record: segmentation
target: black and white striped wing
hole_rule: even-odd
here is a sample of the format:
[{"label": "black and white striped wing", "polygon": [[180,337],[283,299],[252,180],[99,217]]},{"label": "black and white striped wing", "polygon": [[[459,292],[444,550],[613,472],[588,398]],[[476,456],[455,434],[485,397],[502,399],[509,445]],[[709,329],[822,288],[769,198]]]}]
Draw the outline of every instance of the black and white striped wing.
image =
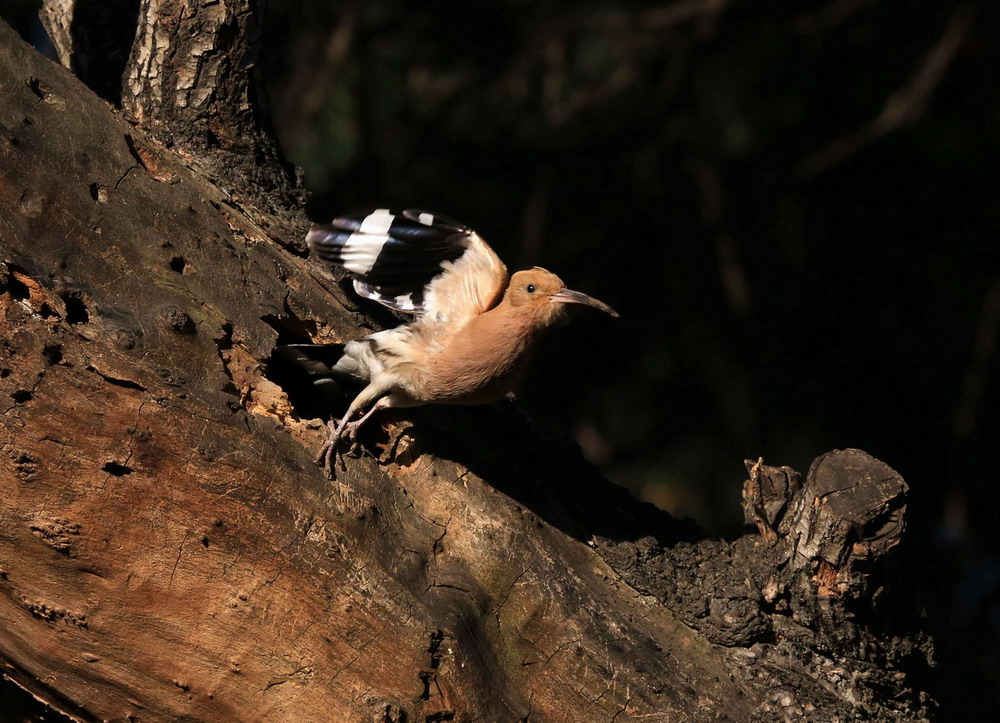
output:
[{"label": "black and white striped wing", "polygon": [[355,276],[354,284],[357,294],[399,311],[417,315],[432,315],[439,321],[453,320],[482,313],[498,301],[507,280],[506,268],[488,245],[471,229],[450,219],[424,211],[406,210],[401,213],[379,210],[337,218],[332,223],[314,227],[307,236],[307,243],[312,253],[322,260],[345,269]]}]

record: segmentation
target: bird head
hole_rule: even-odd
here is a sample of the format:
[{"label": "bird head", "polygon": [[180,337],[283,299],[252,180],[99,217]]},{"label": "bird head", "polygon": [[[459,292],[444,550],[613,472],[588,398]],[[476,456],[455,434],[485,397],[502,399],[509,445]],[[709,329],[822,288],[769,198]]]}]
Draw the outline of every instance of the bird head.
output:
[{"label": "bird head", "polygon": [[585,294],[567,288],[558,276],[540,267],[517,272],[511,277],[506,296],[511,306],[523,312],[530,312],[541,324],[548,325],[557,320],[564,310],[563,304],[570,303],[584,304],[598,309],[614,317],[619,316],[610,306]]}]

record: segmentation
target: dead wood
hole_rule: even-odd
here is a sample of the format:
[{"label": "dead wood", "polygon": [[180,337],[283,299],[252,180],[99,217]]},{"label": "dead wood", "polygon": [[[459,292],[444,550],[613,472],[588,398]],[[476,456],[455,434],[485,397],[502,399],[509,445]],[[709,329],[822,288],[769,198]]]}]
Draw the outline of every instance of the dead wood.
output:
[{"label": "dead wood", "polygon": [[[431,409],[393,418],[332,484],[310,460],[323,435],[315,401],[267,365],[277,340],[350,338],[372,325],[329,277],[295,253],[305,217],[273,200],[295,196],[268,156],[262,163],[274,186],[257,195],[233,178],[250,160],[222,163],[198,150],[199,119],[148,101],[148,79],[132,74],[128,122],[65,70],[45,60],[0,25],[0,530],[0,663],[6,676],[65,714],[80,720],[270,720],[484,721],[771,720],[776,717],[921,719],[929,706],[906,674],[927,665],[924,642],[874,623],[881,557],[902,533],[904,483],[887,466],[854,450],[820,457],[801,487],[794,472],[755,465],[746,495],[752,519],[764,532],[730,542],[699,540],[696,532],[602,480],[574,451],[546,438],[515,409]],[[247,41],[248,19],[228,30]],[[228,146],[233,159],[254,147]]]}]

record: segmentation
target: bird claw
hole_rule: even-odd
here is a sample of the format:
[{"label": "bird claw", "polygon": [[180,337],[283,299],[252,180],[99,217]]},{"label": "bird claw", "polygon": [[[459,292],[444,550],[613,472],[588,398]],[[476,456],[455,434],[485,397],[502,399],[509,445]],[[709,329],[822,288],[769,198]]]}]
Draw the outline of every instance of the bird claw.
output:
[{"label": "bird claw", "polygon": [[[360,445],[358,438],[358,429],[360,425],[360,421],[351,422],[346,424],[339,424],[333,420],[328,421],[329,437],[320,450],[313,463],[322,466],[328,479],[334,479],[336,462],[340,462],[341,471],[346,471],[345,455],[353,453]],[[346,448],[340,444],[346,441]]]},{"label": "bird claw", "polygon": [[334,467],[337,455],[338,429],[338,424],[332,419],[326,423],[330,434],[314,460],[314,464],[322,466],[328,479],[335,479]]}]

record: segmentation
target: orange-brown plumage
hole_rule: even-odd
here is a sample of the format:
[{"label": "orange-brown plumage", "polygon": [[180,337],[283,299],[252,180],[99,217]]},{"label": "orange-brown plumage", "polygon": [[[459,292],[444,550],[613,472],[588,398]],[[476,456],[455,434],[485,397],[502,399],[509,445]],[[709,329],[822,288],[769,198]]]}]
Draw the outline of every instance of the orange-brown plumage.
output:
[{"label": "orange-brown plumage", "polygon": [[[322,258],[356,273],[359,293],[391,307],[418,315],[415,322],[349,342],[331,374],[353,379],[366,385],[349,407],[341,424],[331,427],[331,436],[320,456],[330,474],[336,444],[345,436],[353,438],[358,428],[380,408],[417,406],[430,403],[481,404],[501,400],[517,387],[539,337],[563,315],[565,303],[583,303],[617,316],[609,306],[583,294],[567,289],[560,278],[542,268],[519,271],[508,279],[506,269],[489,246],[473,230],[425,212],[409,211],[399,215],[380,210],[363,216],[338,219],[331,225],[314,228],[308,238],[310,248]],[[420,242],[425,244],[430,261],[442,258],[437,267],[422,257]],[[421,272],[407,275],[407,264],[420,262]],[[368,408],[361,418],[353,422],[353,416]]]},{"label": "orange-brown plumage", "polygon": [[[426,364],[417,374],[417,390],[421,398],[430,401],[457,404],[482,404],[500,400],[516,388],[526,367],[532,347],[544,331],[561,315],[562,306],[548,302],[543,287],[555,293],[563,288],[562,281],[547,271],[536,269],[515,274],[500,303],[482,314],[471,318],[463,327],[455,332],[441,351],[428,355]],[[538,289],[532,296],[523,291],[528,284]]]}]

